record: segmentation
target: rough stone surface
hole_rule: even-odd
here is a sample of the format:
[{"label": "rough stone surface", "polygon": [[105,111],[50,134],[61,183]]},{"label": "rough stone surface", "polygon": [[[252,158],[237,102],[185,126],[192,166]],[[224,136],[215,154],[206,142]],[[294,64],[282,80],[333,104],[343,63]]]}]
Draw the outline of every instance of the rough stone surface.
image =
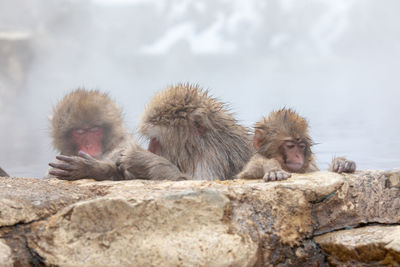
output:
[{"label": "rough stone surface", "polygon": [[[30,266],[52,265],[57,266],[292,266],[329,266],[338,262],[345,264],[371,264],[360,260],[356,262],[340,258],[347,245],[331,250],[324,247],[321,234],[353,227],[361,230],[373,223],[392,225],[399,224],[399,208],[400,190],[389,186],[388,173],[377,171],[365,171],[350,175],[342,175],[326,172],[319,172],[303,175],[295,175],[286,181],[266,183],[260,180],[196,181],[147,181],[141,180],[96,182],[92,180],[83,180],[72,182],[50,179],[46,180],[15,178],[0,178],[0,260],[12,250],[11,262],[15,265]],[[386,254],[391,256],[394,262],[398,262],[399,249],[393,249]],[[372,247],[379,248],[382,244],[381,240],[370,238],[374,242]],[[358,244],[364,243],[364,238],[359,238]],[[383,264],[392,264],[387,261],[379,260]]]},{"label": "rough stone surface", "polygon": [[313,216],[316,220],[316,229],[315,234],[327,233],[331,231],[348,227],[354,227],[369,223],[395,224],[400,224],[400,190],[388,186],[388,178],[384,171],[364,171],[354,175],[344,174],[345,182],[336,193],[325,200],[313,206]]},{"label": "rough stone surface", "polygon": [[2,240],[0,238],[0,260],[1,266],[8,267],[9,267],[13,266],[14,262],[12,260],[11,248]]},{"label": "rough stone surface", "polygon": [[382,266],[386,265],[391,266],[399,266],[400,260],[400,226],[369,226],[356,229],[344,230],[326,234],[315,238],[315,240],[322,249],[329,255],[328,259],[331,264],[337,266]]},{"label": "rough stone surface", "polygon": [[81,188],[69,183],[53,179],[43,180],[28,178],[14,178],[0,177],[0,227],[14,225],[20,223],[27,223],[44,218],[56,212],[60,209],[75,202],[98,195],[101,190],[98,186]]},{"label": "rough stone surface", "polygon": [[396,170],[394,171],[390,171],[385,174],[388,176],[389,186],[392,187],[400,188],[400,170]]},{"label": "rough stone surface", "polygon": [[138,266],[178,266],[182,265],[191,266],[253,266],[257,260],[257,244],[251,239],[250,235],[239,234],[231,230],[225,220],[229,219],[231,208],[228,198],[215,191],[200,191],[166,195],[160,198],[141,201],[137,202],[119,198],[104,198],[78,203],[64,210],[52,218],[51,222],[40,224],[32,241],[32,246],[41,255],[46,256],[46,263],[51,264],[75,266],[82,264],[89,266],[97,266],[100,261],[102,265],[111,266],[125,266],[134,263]]}]

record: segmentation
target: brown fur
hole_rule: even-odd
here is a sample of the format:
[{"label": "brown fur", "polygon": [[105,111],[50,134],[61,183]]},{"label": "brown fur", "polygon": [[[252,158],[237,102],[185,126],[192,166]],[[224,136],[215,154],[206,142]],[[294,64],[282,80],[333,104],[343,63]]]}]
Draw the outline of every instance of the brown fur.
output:
[{"label": "brown fur", "polygon": [[304,160],[304,164],[298,173],[305,173],[319,170],[316,164],[311,148],[313,143],[308,132],[308,124],[306,120],[291,109],[283,109],[273,112],[267,117],[265,117],[254,125],[255,133],[253,143],[257,149],[256,153],[250,160],[238,175],[238,178],[243,178],[273,180],[282,180],[290,177],[290,173],[285,164],[281,149],[282,144],[289,138],[295,141],[303,141],[306,145]]},{"label": "brown fur", "polygon": [[136,144],[132,143],[126,148],[122,154],[120,161],[117,163],[120,171],[123,175],[123,179],[129,180],[134,179],[162,180],[166,179],[175,181],[184,180],[188,180],[191,178],[184,174],[174,165],[166,159],[143,149]]},{"label": "brown fur", "polygon": [[260,121],[256,123],[254,128],[260,131],[261,135],[261,145],[257,152],[258,153],[267,158],[273,158],[279,161],[284,170],[285,168],[284,159],[281,157],[280,148],[284,141],[284,139],[289,137],[296,141],[300,140],[306,142],[305,163],[302,169],[298,171],[299,173],[310,172],[310,167],[314,171],[316,166],[311,147],[313,143],[308,131],[308,124],[306,120],[291,109],[282,109],[272,112],[266,119],[265,117]]},{"label": "brown fur", "polygon": [[[152,98],[147,106],[139,126],[140,135],[150,139],[155,138],[161,143],[161,151],[160,156],[167,160],[181,172],[190,179],[224,180],[233,178],[235,174],[239,172],[252,153],[251,142],[247,129],[239,125],[234,117],[228,110],[225,104],[209,96],[208,92],[201,89],[196,85],[184,84],[178,84],[158,93]],[[125,169],[133,169],[134,160],[128,160],[130,154],[128,151],[122,164]],[[160,176],[165,177],[161,172]]]},{"label": "brown fur", "polygon": [[[242,178],[259,179],[263,178],[267,181],[274,180],[282,180],[290,177],[290,170],[286,167],[284,158],[282,154],[281,147],[285,140],[290,139],[297,142],[301,141],[306,144],[304,159],[304,166],[296,173],[307,173],[319,170],[316,164],[311,148],[313,144],[312,140],[308,132],[308,125],[307,121],[293,110],[284,108],[273,112],[267,117],[265,117],[260,121],[255,124],[255,133],[253,143],[257,148],[257,152],[250,160],[238,175],[238,178]],[[356,166],[354,162],[342,157],[334,158],[329,170],[340,173],[343,172],[355,172]]]},{"label": "brown fur", "polygon": [[[53,116],[51,123],[51,132],[54,146],[61,154],[68,157],[61,160],[63,164],[55,163],[49,164],[54,167],[52,171],[58,171],[59,175],[55,174],[58,178],[70,180],[85,178],[93,178],[97,180],[112,179],[116,180],[122,178],[115,163],[120,156],[122,150],[130,142],[135,143],[131,136],[127,133],[126,128],[123,122],[121,111],[109,96],[96,90],[91,90],[77,89],[64,97],[57,105],[54,109]],[[78,150],[77,146],[73,140],[71,133],[73,129],[85,127],[83,126],[98,126],[103,128],[102,149],[103,154],[99,159],[79,157],[77,156]]]},{"label": "brown fur", "polygon": [[51,133],[53,140],[53,144],[56,149],[64,155],[76,155],[78,151],[76,145],[73,141],[71,135],[71,131],[76,128],[80,128],[85,125],[100,126],[104,128],[103,154],[108,154],[126,139],[127,133],[120,110],[115,103],[107,94],[94,90],[78,89],[66,95],[54,108],[51,124]]}]

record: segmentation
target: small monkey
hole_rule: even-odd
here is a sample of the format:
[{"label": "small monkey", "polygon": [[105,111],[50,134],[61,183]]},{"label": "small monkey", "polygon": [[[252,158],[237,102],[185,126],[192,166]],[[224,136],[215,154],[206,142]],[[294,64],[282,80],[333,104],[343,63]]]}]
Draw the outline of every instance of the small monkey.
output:
[{"label": "small monkey", "polygon": [[61,154],[55,157],[58,161],[54,163],[48,163],[51,167],[49,174],[60,179],[69,180],[73,180],[87,178],[92,178],[96,180],[119,180],[123,178],[117,167],[116,162],[119,157],[121,152],[130,143],[134,143],[131,145],[137,146],[130,134],[127,133],[126,128],[123,122],[122,113],[115,103],[108,95],[95,90],[91,90],[77,89],[64,97],[57,105],[54,109],[51,121],[51,133],[54,146]]},{"label": "small monkey", "polygon": [[[313,144],[312,140],[308,132],[308,124],[306,120],[291,109],[283,109],[272,112],[269,116],[264,118],[255,124],[255,130],[253,138],[253,145],[256,151],[257,151],[238,176],[238,178],[262,178],[266,181],[284,180],[290,177],[292,173],[305,173],[319,170],[316,164],[311,148]],[[356,168],[355,163],[344,158],[334,158],[329,170],[337,172],[354,172]]]},{"label": "small monkey", "polygon": [[[247,129],[239,124],[227,108],[225,104],[210,96],[207,91],[203,90],[196,85],[184,84],[178,84],[156,94],[150,101],[142,117],[138,132],[149,141],[148,151],[152,153],[143,157],[144,154],[135,148],[127,149],[121,159],[120,166],[126,175],[136,177],[144,177],[143,172],[151,165],[152,173],[146,171],[147,179],[170,179],[174,180],[185,179],[223,180],[232,179],[242,168],[252,155],[251,138]],[[167,169],[172,170],[175,175],[169,172],[169,178],[165,173]]]}]

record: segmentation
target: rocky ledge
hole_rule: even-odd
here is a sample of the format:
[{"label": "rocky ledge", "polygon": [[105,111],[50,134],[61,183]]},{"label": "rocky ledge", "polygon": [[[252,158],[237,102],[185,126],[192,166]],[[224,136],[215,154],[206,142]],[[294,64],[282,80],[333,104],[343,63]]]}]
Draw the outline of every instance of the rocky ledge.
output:
[{"label": "rocky ledge", "polygon": [[351,175],[320,172],[304,175],[295,175],[286,181],[265,183],[259,180],[205,181],[148,181],[138,180],[115,182],[97,182],[86,180],[71,182],[52,179],[0,178],[0,262],[5,266],[228,266],[397,266],[400,262],[400,172],[362,171]]}]

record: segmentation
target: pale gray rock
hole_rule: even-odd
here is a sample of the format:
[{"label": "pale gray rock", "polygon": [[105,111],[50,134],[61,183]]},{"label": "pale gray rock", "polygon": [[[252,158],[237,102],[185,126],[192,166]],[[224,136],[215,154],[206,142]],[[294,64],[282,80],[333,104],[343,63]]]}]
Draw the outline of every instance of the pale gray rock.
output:
[{"label": "pale gray rock", "polygon": [[4,241],[5,240],[0,239],[0,266],[5,267],[10,267],[14,266],[14,261],[13,263],[11,249]]},{"label": "pale gray rock", "polygon": [[[385,247],[385,252],[393,261],[378,260],[379,263],[398,263],[397,239],[386,240],[375,238],[383,233],[379,228],[369,228],[371,224],[379,223],[381,227],[394,227],[399,224],[400,190],[389,185],[390,173],[380,171],[363,171],[352,174],[339,174],[328,172],[318,172],[306,174],[295,174],[287,180],[267,183],[261,180],[193,181],[150,181],[142,180],[97,182],[89,179],[71,182],[52,179],[0,178],[0,236],[2,243],[1,257],[11,251],[11,262],[26,266],[250,266],[329,266],[338,262],[344,266],[373,266],[376,262],[363,259],[351,260],[341,257],[340,253],[326,245],[337,241],[324,242],[329,238],[324,234],[347,233],[344,229],[355,228],[351,235],[360,247],[368,240],[371,249]],[[351,250],[352,245],[341,241],[342,246]],[[369,235],[357,233],[365,228]],[[393,230],[389,235],[399,234]]]},{"label": "pale gray rock", "polygon": [[399,266],[400,260],[400,226],[368,226],[355,229],[338,231],[322,235],[315,238],[315,240],[322,249],[329,255],[328,259],[331,264],[335,266]]}]

